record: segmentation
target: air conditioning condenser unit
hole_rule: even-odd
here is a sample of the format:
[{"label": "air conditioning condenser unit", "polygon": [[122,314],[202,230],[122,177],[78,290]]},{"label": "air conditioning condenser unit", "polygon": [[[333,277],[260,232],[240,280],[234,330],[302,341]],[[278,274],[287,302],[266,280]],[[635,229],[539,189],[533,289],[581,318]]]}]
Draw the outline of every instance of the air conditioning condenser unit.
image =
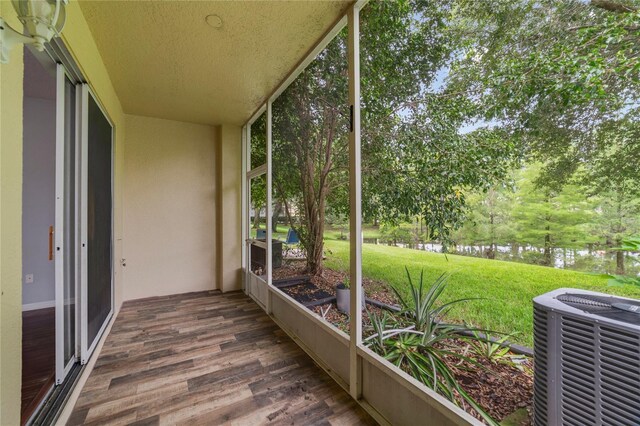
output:
[{"label": "air conditioning condenser unit", "polygon": [[640,301],[596,292],[564,288],[547,293],[534,299],[534,426],[568,425],[573,426],[610,425],[630,426],[640,425]]}]

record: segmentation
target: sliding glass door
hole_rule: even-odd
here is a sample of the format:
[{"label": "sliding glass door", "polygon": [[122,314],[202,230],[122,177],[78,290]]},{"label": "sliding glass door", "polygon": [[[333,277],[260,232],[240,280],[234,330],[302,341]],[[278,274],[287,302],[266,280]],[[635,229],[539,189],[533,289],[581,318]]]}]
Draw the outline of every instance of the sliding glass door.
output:
[{"label": "sliding glass door", "polygon": [[[23,142],[27,154],[36,151],[40,156],[26,156],[22,163],[29,165],[27,178],[36,174],[38,191],[33,191],[31,186],[22,185],[27,207],[23,210],[46,216],[43,224],[26,221],[23,227],[23,242],[32,240],[42,245],[42,240],[48,238],[47,272],[54,273],[47,277],[29,264],[26,268],[28,277],[35,270],[40,283],[54,286],[55,294],[51,295],[51,287],[46,287],[46,302],[48,308],[53,298],[55,307],[55,347],[51,348],[38,341],[37,359],[27,364],[22,373],[37,371],[31,366],[38,363],[43,365],[42,390],[38,389],[33,407],[22,411],[26,419],[29,415],[37,423],[53,405],[41,402],[46,398],[57,398],[69,389],[64,384],[71,382],[79,370],[79,366],[89,360],[113,315],[114,309],[113,272],[113,126],[78,68],[70,59],[71,55],[60,41],[47,44],[46,52],[32,53],[26,48],[24,96],[31,115],[23,114],[26,129],[33,130]],[[23,342],[23,350],[35,354],[31,349],[37,345]],[[33,258],[42,256],[42,250],[34,250]],[[56,386],[51,388],[52,375]]]},{"label": "sliding glass door", "polygon": [[112,234],[112,181],[113,159],[112,126],[86,84],[76,84],[71,81],[62,65],[57,66],[56,148],[56,220],[55,233],[56,305],[56,384],[62,383],[78,357],[84,365],[88,360],[113,313]]}]

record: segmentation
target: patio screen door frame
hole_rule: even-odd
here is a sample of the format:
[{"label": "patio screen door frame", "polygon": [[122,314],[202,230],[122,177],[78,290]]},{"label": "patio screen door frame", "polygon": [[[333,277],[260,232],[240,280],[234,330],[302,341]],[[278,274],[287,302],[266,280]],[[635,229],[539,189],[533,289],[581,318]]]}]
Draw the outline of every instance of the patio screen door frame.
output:
[{"label": "patio screen door frame", "polygon": [[[267,310],[270,306],[270,299],[268,289],[267,291],[268,282],[265,278],[254,273],[251,269],[252,260],[251,253],[252,246],[260,247],[266,251],[266,256],[265,269],[269,277],[271,267],[269,262],[270,250],[269,240],[263,241],[251,238],[246,238],[246,262],[245,266],[246,270],[246,286],[245,290],[247,294],[251,296]],[[246,182],[247,201],[248,211],[251,209],[251,184],[254,179],[261,178],[266,175],[266,165],[263,164],[247,173]],[[250,214],[247,214],[247,223],[250,223]],[[267,218],[267,234],[269,232],[269,221]],[[270,210],[267,204],[267,212]],[[249,231],[250,226],[246,227]],[[254,215],[256,213],[254,208]]]},{"label": "patio screen door frame", "polygon": [[[244,182],[243,213],[244,218],[242,227],[244,247],[243,260],[245,271],[245,292],[260,304],[265,310],[267,314],[271,314],[271,295],[270,288],[272,284],[272,229],[271,225],[272,209],[271,170],[271,102],[267,101],[254,114],[243,128],[243,178]],[[251,184],[253,179],[265,177],[266,181],[266,235],[265,242],[250,238],[251,206]],[[266,163],[251,169],[251,125],[264,113],[266,113]],[[251,249],[254,245],[263,248],[265,252],[265,260],[266,278],[253,273],[251,269]]]},{"label": "patio screen door frame", "polygon": [[[80,356],[81,364],[86,364],[94,351],[100,339],[111,320],[114,312],[114,272],[113,268],[114,250],[114,221],[113,209],[114,175],[113,171],[114,163],[114,126],[97,99],[92,93],[88,85],[83,83],[80,87],[80,95],[82,108],[80,113],[79,128],[81,150],[80,173],[80,207],[81,213],[80,218],[80,278],[79,282],[80,292]],[[98,107],[111,128],[110,143],[110,172],[111,220],[108,225],[110,230],[110,307],[107,315],[93,339],[89,335],[89,276],[88,272],[89,264],[89,237],[88,228],[89,196],[88,192],[89,180],[89,104],[90,98]]]},{"label": "patio screen door frame", "polygon": [[[55,301],[55,385],[61,385],[77,363],[86,364],[113,317],[115,304],[114,279],[114,189],[115,127],[98,99],[92,92],[83,75],[61,39],[55,38],[45,45],[46,54],[55,64],[56,97],[55,102],[55,211],[53,240]],[[110,127],[110,223],[100,225],[109,227],[109,242],[110,304],[108,312],[91,340],[88,331],[88,310],[89,225],[88,214],[90,201],[88,197],[89,171],[89,119],[90,99],[97,107]],[[102,121],[103,129],[107,126]]]}]

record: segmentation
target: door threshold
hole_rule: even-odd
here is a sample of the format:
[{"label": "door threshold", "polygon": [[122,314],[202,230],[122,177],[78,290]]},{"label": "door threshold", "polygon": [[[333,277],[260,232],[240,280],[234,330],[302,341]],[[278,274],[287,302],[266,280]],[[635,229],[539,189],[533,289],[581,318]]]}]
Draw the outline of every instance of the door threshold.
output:
[{"label": "door threshold", "polygon": [[61,385],[51,387],[47,396],[43,400],[38,408],[27,422],[26,425],[29,426],[50,425],[54,424],[60,415],[72,391],[73,391],[84,368],[77,362],[71,369],[64,381]]},{"label": "door threshold", "polygon": [[[47,378],[48,385],[44,387],[40,390],[32,403],[30,403],[28,407],[22,415],[21,425],[29,425],[31,421],[44,405],[50,396],[53,391],[54,387],[55,379],[53,375],[48,379]],[[38,401],[34,408],[33,406],[33,402]]]}]

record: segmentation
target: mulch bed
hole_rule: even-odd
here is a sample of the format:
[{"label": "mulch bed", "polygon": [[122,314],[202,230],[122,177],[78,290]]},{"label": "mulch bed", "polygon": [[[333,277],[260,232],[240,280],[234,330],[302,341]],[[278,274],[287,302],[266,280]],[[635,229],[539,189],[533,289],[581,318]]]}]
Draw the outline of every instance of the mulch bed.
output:
[{"label": "mulch bed", "polygon": [[[452,357],[447,360],[449,365],[453,366],[456,378],[466,392],[470,395],[495,419],[500,421],[519,409],[531,407],[533,399],[533,377],[530,372],[533,371],[533,359],[528,359],[523,365],[524,369],[529,371],[523,371],[507,363],[495,362],[485,359],[470,356],[484,368],[464,362],[461,363],[459,359]],[[459,339],[456,345],[450,349],[455,352],[468,356],[470,355],[466,350],[469,344]],[[476,418],[480,419],[475,412],[468,410]]]},{"label": "mulch bed", "polygon": [[321,317],[326,321],[344,332],[348,334],[349,332],[349,317],[338,310],[336,303],[329,303],[323,305],[312,307],[311,310]]},{"label": "mulch bed", "polygon": [[[455,375],[461,385],[494,419],[501,421],[520,408],[530,409],[533,399],[533,377],[511,366],[499,363],[492,363],[486,359],[480,361],[489,371],[484,371],[477,369],[470,371],[460,371]],[[531,424],[531,414],[529,414],[529,424]],[[477,417],[475,413],[471,414]]]},{"label": "mulch bed", "polygon": [[[382,282],[363,278],[363,286],[366,297],[372,298],[386,304],[393,305],[398,303],[396,297],[386,284]],[[335,295],[335,286],[344,281],[348,274],[345,272],[337,271],[325,268],[319,276],[311,277],[311,281],[315,286],[331,295]],[[274,284],[279,280],[289,278],[306,276],[305,265],[305,261],[290,260],[283,263],[283,265],[273,271],[273,278]]]},{"label": "mulch bed", "polygon": [[317,287],[309,281],[304,281],[299,284],[292,286],[281,288],[282,291],[304,305],[306,305],[311,302],[332,297],[332,295],[326,291]]},{"label": "mulch bed", "polygon": [[[339,311],[337,307],[336,303],[329,303],[321,305],[310,307],[311,310],[339,329],[348,334],[350,331],[349,316]],[[379,314],[382,314],[382,309],[367,303],[367,311]],[[362,320],[364,328],[370,326],[370,321],[367,314],[363,313]]]},{"label": "mulch bed", "polygon": [[[462,362],[457,358],[451,357],[445,361],[452,367],[459,382],[468,394],[484,408],[495,420],[500,421],[518,410],[526,409],[529,413],[527,421],[518,426],[527,426],[531,424],[531,409],[533,397],[533,360],[527,360],[524,365],[524,371],[507,364],[483,359],[476,360],[483,368]],[[300,284],[280,288],[284,292],[306,306],[329,323],[348,334],[349,330],[349,316],[338,311],[335,301],[313,306],[313,301],[335,296],[335,286],[344,281],[347,273],[325,268],[320,275],[312,277],[305,276],[305,261],[289,260],[284,263],[282,267],[274,270],[273,276],[274,284],[283,279],[300,277]],[[390,305],[397,305],[398,302],[394,294],[385,283],[363,278],[363,286],[366,297]],[[456,345],[447,348],[470,357],[467,343],[461,339],[455,341]],[[381,313],[382,308],[367,303],[367,311]],[[367,315],[363,312],[363,330],[369,329],[370,323]],[[465,410],[480,420],[480,418],[474,410],[464,404],[460,404]]]},{"label": "mulch bed", "polygon": [[302,261],[286,260],[288,261],[283,261],[282,266],[278,268],[274,268],[273,275],[273,280],[274,282],[278,280],[306,275],[304,268],[305,263]]}]

